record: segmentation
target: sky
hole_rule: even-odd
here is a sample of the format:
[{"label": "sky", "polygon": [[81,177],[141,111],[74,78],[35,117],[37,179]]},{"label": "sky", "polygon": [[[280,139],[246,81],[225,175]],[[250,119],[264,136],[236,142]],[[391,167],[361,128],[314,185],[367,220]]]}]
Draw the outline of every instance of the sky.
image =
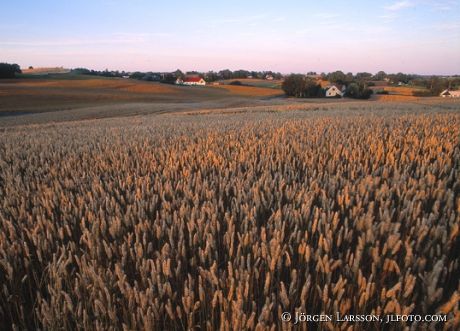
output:
[{"label": "sky", "polygon": [[346,72],[375,72],[382,70],[388,73],[402,72],[424,74],[460,74],[460,0],[417,0],[349,1],[331,0],[327,1],[289,0],[180,1],[176,0],[159,1],[145,0],[40,0],[3,0],[0,24],[0,62],[17,63],[22,67],[47,67],[62,66],[66,68],[84,67],[99,70],[152,71],[194,70],[201,71],[229,69],[270,70],[284,73],[327,72],[338,70]]}]

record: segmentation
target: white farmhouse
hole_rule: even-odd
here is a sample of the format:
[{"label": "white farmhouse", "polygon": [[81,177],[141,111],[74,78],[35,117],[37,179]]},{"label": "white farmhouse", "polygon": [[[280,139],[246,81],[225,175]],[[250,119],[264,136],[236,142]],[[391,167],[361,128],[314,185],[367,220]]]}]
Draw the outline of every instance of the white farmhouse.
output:
[{"label": "white farmhouse", "polygon": [[199,85],[203,86],[207,84],[206,83],[204,79],[198,76],[186,76],[183,81],[183,85]]},{"label": "white farmhouse", "polygon": [[198,76],[187,76],[183,79],[179,78],[176,79],[175,84],[178,85],[189,85],[187,86],[198,85],[202,86],[206,85],[206,81],[202,78]]},{"label": "white farmhouse", "polygon": [[335,85],[331,85],[327,87],[326,86],[325,95],[327,97],[343,97],[344,93],[343,88],[339,88],[339,87]]},{"label": "white farmhouse", "polygon": [[454,91],[452,91],[448,89],[447,89],[442,92],[441,92],[440,96],[443,97],[459,98],[460,96],[460,90]]}]

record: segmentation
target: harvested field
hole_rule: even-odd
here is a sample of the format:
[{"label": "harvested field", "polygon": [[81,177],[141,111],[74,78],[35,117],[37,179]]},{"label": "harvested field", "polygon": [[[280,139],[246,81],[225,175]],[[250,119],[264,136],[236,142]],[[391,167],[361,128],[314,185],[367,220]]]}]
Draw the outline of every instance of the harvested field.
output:
[{"label": "harvested field", "polygon": [[70,72],[70,69],[66,69],[62,67],[39,67],[41,68],[22,69],[22,74],[29,75],[34,75],[53,74],[65,74]]},{"label": "harvested field", "polygon": [[257,99],[283,95],[280,91],[272,89],[247,86],[238,87],[228,86],[224,88],[206,87],[195,87],[179,86],[128,79],[108,78],[94,78],[90,76],[61,74],[47,78],[13,79],[0,81],[0,116],[7,114],[37,113],[70,110],[98,106],[140,103],[178,103],[189,104],[216,101],[220,104],[231,104],[239,99],[243,98],[248,102],[253,102]]},{"label": "harvested field", "polygon": [[259,96],[266,97],[283,96],[284,92],[278,89],[260,87],[248,86],[226,85],[218,85],[212,87],[216,88],[223,89],[237,95],[248,96]]},{"label": "harvested field", "polygon": [[281,321],[281,312],[319,314],[446,314],[447,322],[429,323],[395,322],[384,326],[380,323],[329,322],[303,324],[300,328],[332,330],[401,330],[405,328],[457,330],[460,326],[459,294],[460,206],[460,109],[456,103],[442,109],[438,105],[374,104],[370,102],[303,110],[264,108],[209,113],[169,114],[2,128],[0,137],[0,324],[8,329],[167,330],[292,330],[295,325]]},{"label": "harvested field", "polygon": [[256,87],[269,88],[281,89],[281,85],[283,81],[284,80],[273,80],[257,79],[253,78],[239,79],[236,78],[234,79],[225,80],[221,81],[221,82],[227,85],[235,81],[240,81],[242,84]]},{"label": "harvested field", "polygon": [[420,100],[420,97],[416,97],[411,95],[404,95],[394,94],[384,95],[374,94],[372,97],[373,100],[376,100],[382,102],[415,102]]},{"label": "harvested field", "polygon": [[414,91],[426,91],[426,89],[417,87],[396,86],[395,86],[386,86],[385,85],[384,90],[391,92],[389,93],[393,95],[408,96],[413,96]]},{"label": "harvested field", "polygon": [[162,84],[139,81],[127,79],[90,78],[92,79],[74,79],[76,80],[64,79],[61,80],[57,79],[40,79],[10,80],[10,86],[21,88],[22,87],[35,88],[41,88],[45,87],[50,88],[75,89],[86,89],[90,90],[95,89],[113,89],[117,91],[123,91],[128,90],[128,91],[144,93],[146,92],[151,93],[177,93],[177,88],[173,85]]}]

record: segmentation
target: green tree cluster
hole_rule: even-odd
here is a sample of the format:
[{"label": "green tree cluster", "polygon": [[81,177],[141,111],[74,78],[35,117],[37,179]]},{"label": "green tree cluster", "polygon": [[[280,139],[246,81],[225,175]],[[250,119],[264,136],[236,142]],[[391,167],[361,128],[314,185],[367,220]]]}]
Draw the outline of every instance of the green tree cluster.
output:
[{"label": "green tree cluster", "polygon": [[348,85],[345,94],[346,98],[347,97],[358,99],[369,99],[373,92],[365,83],[359,82],[353,82]]},{"label": "green tree cluster", "polygon": [[286,95],[301,98],[307,98],[322,97],[324,96],[324,92],[320,85],[316,83],[316,81],[312,79],[307,78],[303,75],[297,74],[293,74],[287,77],[286,77],[282,84],[282,88]]},{"label": "green tree cluster", "polygon": [[15,77],[16,73],[21,73],[21,70],[18,64],[0,63],[0,79],[13,78]]}]

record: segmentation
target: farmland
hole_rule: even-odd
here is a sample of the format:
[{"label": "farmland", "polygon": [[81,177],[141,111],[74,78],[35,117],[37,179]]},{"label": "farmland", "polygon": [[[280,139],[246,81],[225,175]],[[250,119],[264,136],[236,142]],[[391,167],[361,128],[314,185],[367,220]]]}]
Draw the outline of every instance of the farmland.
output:
[{"label": "farmland", "polygon": [[[198,109],[115,118],[12,126],[3,125],[0,134],[0,322],[14,329],[180,330],[184,329],[221,330],[290,330],[294,324],[280,321],[281,312],[319,314],[447,314],[447,322],[411,325],[418,329],[433,327],[453,331],[460,326],[459,296],[460,202],[460,111],[459,102],[381,103],[376,102],[264,104],[216,109]],[[328,330],[381,330],[381,323],[329,322],[319,325],[301,325]],[[391,330],[402,330],[410,322],[396,322],[384,326]],[[167,86],[162,93],[174,95],[176,88]]]},{"label": "farmland", "polygon": [[5,80],[0,81],[0,115],[7,113],[12,114],[36,113],[54,111],[61,111],[98,106],[143,103],[156,104],[160,103],[167,104],[182,104],[203,103],[215,101],[222,105],[233,104],[240,102],[253,102],[254,98],[280,96],[282,91],[261,87],[252,87],[222,86],[222,88],[209,86],[205,87],[188,87],[140,81],[130,79],[94,77],[81,75],[60,74],[45,76],[37,76],[37,78],[28,78]]},{"label": "farmland", "polygon": [[[240,108],[253,109],[265,109],[274,107],[278,110],[283,109],[321,109],[330,106],[355,104],[359,107],[367,103],[346,98],[342,99],[326,98],[300,99],[286,98],[279,87],[280,81],[270,81],[258,79],[241,79],[242,85],[230,85],[233,80],[223,81],[224,85],[209,85],[205,87],[194,87],[180,86],[130,79],[110,78],[63,73],[40,74],[39,68],[36,74],[23,74],[20,79],[0,80],[0,127],[13,125],[42,124],[57,122],[117,117],[127,117],[141,115],[182,112]],[[412,105],[439,104],[448,105],[455,101],[436,98],[412,97],[406,87],[393,87],[390,95],[374,95],[370,102],[378,108],[383,103],[395,104],[406,103]]]},{"label": "farmland", "polygon": [[245,85],[249,86],[260,87],[268,88],[279,89],[281,88],[282,80],[275,80],[277,79],[271,80],[262,79],[248,78],[244,78],[240,79],[230,79],[221,81],[224,85],[228,85],[232,83],[233,82],[238,81]]}]

